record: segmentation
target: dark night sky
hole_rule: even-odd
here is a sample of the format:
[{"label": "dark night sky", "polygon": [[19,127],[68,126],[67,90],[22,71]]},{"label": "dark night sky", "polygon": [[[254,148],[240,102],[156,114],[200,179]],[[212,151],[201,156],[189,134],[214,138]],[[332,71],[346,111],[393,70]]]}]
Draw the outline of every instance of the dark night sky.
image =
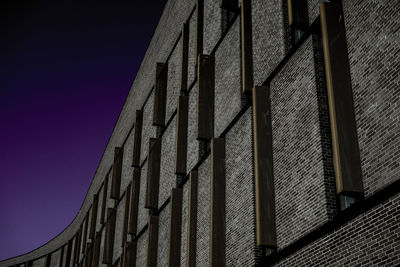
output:
[{"label": "dark night sky", "polygon": [[132,1],[29,1],[7,0],[0,3],[0,186],[0,260],[26,253],[42,245],[60,233],[73,220],[80,208],[139,66],[156,27],[166,0]]}]

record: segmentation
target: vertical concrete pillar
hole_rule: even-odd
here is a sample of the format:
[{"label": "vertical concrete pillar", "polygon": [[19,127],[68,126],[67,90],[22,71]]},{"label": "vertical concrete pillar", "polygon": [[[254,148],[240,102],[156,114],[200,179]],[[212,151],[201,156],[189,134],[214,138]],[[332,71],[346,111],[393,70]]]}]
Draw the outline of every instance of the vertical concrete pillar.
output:
[{"label": "vertical concrete pillar", "polygon": [[241,57],[242,69],[242,92],[246,94],[251,94],[254,81],[253,80],[253,50],[252,37],[253,39],[252,32],[252,13],[251,0],[242,0],[241,7],[241,53],[242,59]]},{"label": "vertical concrete pillar", "polygon": [[156,63],[156,75],[154,89],[153,115],[153,125],[163,127],[165,126],[166,106],[167,85],[168,75],[168,63]]},{"label": "vertical concrete pillar", "polygon": [[157,265],[157,259],[158,239],[159,220],[159,216],[149,216],[148,231],[148,236],[147,243],[148,241],[147,248],[147,257],[146,266],[149,267],[156,267]]},{"label": "vertical concrete pillar", "polygon": [[320,8],[321,16],[321,24],[326,80],[328,94],[329,110],[331,126],[332,140],[337,193],[347,195],[362,195],[363,191],[360,154],[359,150],[352,89],[351,82],[350,71],[344,22],[341,4],[337,3],[323,3]]},{"label": "vertical concrete pillar", "polygon": [[176,130],[176,143],[175,166],[175,173],[177,174],[186,175],[187,153],[187,149],[188,127],[188,109],[189,97],[180,95],[178,101],[177,113]]},{"label": "vertical concrete pillar", "polygon": [[136,115],[134,129],[134,138],[133,149],[132,166],[135,167],[139,168],[140,166],[141,141],[142,134],[143,116],[143,112],[140,110],[136,110]]},{"label": "vertical concrete pillar", "polygon": [[187,91],[188,75],[188,64],[189,44],[189,25],[188,23],[184,23],[182,27],[181,49],[181,70],[180,83],[180,87],[181,91]]},{"label": "vertical concrete pillar", "polygon": [[121,147],[115,147],[114,158],[113,169],[112,167],[113,172],[110,198],[118,200],[120,196],[121,178],[122,171],[123,153],[123,148]]},{"label": "vertical concrete pillar", "polygon": [[105,233],[105,239],[103,255],[103,264],[112,264],[114,243],[115,234],[116,214],[116,209],[114,208],[108,208],[107,213],[107,219]]},{"label": "vertical concrete pillar", "polygon": [[173,267],[180,265],[181,257],[181,239],[182,217],[182,199],[183,195],[182,192],[182,188],[173,188],[171,193],[170,212],[169,238],[169,243],[168,266]]},{"label": "vertical concrete pillar", "polygon": [[160,170],[161,148],[161,138],[149,138],[149,147],[147,175],[146,199],[145,204],[145,208],[153,209],[157,209],[158,207],[159,184],[160,174]]},{"label": "vertical concrete pillar", "polygon": [[131,201],[129,215],[128,233],[134,235],[136,235],[137,231],[138,209],[139,205],[140,183],[141,175],[141,170],[135,168],[133,172],[132,184],[131,191]]},{"label": "vertical concrete pillar", "polygon": [[253,88],[252,100],[253,100],[253,133],[254,152],[255,184],[256,216],[256,240],[257,246],[262,246],[270,248],[276,248],[276,227],[275,204],[274,177],[273,178],[272,136],[271,113],[270,91],[268,86],[257,86]]},{"label": "vertical concrete pillar", "polygon": [[200,140],[210,141],[214,135],[214,115],[215,73],[215,57],[211,55],[203,55],[203,54],[199,56],[197,90],[197,139]]},{"label": "vertical concrete pillar", "polygon": [[226,265],[225,244],[225,235],[226,231],[225,218],[226,214],[225,209],[225,138],[214,138],[211,142],[211,170],[210,193],[211,197],[210,206],[210,220],[211,224],[210,231],[210,267],[224,266]]}]

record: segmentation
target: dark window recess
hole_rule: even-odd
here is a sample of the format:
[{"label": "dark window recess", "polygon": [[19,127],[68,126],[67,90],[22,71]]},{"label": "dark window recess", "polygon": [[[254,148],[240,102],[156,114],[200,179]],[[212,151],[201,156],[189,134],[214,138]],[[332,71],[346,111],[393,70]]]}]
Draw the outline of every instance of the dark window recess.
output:
[{"label": "dark window recess", "polygon": [[221,8],[221,35],[222,35],[227,31],[228,27],[233,21],[236,12],[234,11],[223,8]]},{"label": "dark window recess", "polygon": [[291,36],[291,40],[293,44],[300,40],[300,39],[304,34],[306,32],[309,25],[308,17],[308,13],[307,0],[287,0],[288,2],[288,13],[289,27]]}]

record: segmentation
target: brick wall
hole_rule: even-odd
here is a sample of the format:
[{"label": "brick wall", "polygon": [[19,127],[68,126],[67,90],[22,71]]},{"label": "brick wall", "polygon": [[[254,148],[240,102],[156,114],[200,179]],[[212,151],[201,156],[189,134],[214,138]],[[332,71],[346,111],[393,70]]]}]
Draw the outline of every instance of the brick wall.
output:
[{"label": "brick wall", "polygon": [[260,0],[252,0],[252,14],[253,36],[254,85],[261,85],[268,76],[284,56],[284,33],[282,16],[283,14],[281,1],[275,0],[270,1]]},{"label": "brick wall", "polygon": [[251,109],[248,109],[246,112],[226,136],[226,262],[227,266],[254,266],[255,262],[255,242],[254,221],[253,180],[252,135],[252,130]]},{"label": "brick wall", "polygon": [[139,233],[142,229],[148,222],[148,210],[144,208],[145,202],[145,198],[147,182],[147,160],[145,164],[142,168],[141,172],[139,196],[138,216],[137,233]]},{"label": "brick wall", "polygon": [[157,266],[163,267],[168,266],[168,259],[169,237],[169,225],[170,211],[170,207],[169,205],[165,207],[165,208],[159,215],[159,228],[158,239],[157,260]]},{"label": "brick wall", "polygon": [[179,95],[180,90],[181,58],[181,50],[182,38],[179,38],[179,43],[175,47],[168,61],[168,78],[167,87],[166,110],[166,122],[167,122],[175,110],[177,106],[177,99]]},{"label": "brick wall", "polygon": [[203,40],[204,44],[203,49],[203,54],[211,54],[211,52],[218,41],[221,35],[221,10],[219,6],[219,1],[211,0],[204,0],[204,34]]},{"label": "brick wall", "polygon": [[[154,90],[153,90],[143,109],[143,123],[142,128],[141,149],[141,155],[140,157],[142,163],[146,157],[148,154],[149,138],[154,137],[156,137],[156,129],[157,128],[152,125],[153,117],[153,106]],[[148,77],[150,78],[155,80],[155,77]],[[154,65],[154,69],[156,67],[155,63]]]},{"label": "brick wall", "polygon": [[122,233],[124,218],[125,205],[125,201],[126,193],[119,203],[117,207],[116,218],[115,230],[114,237],[113,258],[113,262],[117,261],[117,260],[121,255],[123,251],[122,248]]},{"label": "brick wall", "polygon": [[176,184],[175,169],[174,171],[175,157],[174,159],[176,146],[175,147],[176,125],[176,116],[169,125],[169,126],[164,133],[162,137],[161,154],[160,176],[159,195],[159,207],[164,203],[171,194],[171,190]]},{"label": "brick wall", "polygon": [[399,2],[395,0],[385,1],[365,0],[367,1],[343,1],[344,12],[352,82],[361,159],[361,164],[363,176],[365,195],[368,196],[397,179],[400,175],[400,116],[399,112],[400,100],[399,88],[400,84],[400,58],[399,54],[400,48],[400,22],[399,18],[400,8]]},{"label": "brick wall", "polygon": [[123,153],[123,162],[122,166],[121,183],[121,195],[124,191],[124,190],[128,185],[131,182],[133,173],[132,161],[133,153],[133,145],[134,131],[134,127],[128,136],[127,140],[123,147],[124,152]]},{"label": "brick wall", "polygon": [[198,199],[197,206],[198,204],[197,223],[197,236],[196,245],[197,249],[196,254],[196,266],[209,266],[209,240],[210,228],[209,230],[210,222],[210,157],[208,157],[198,169]]},{"label": "brick wall", "polygon": [[148,238],[147,232],[141,236],[137,241],[137,248],[136,265],[137,267],[142,266],[146,266],[147,245],[147,236]]},{"label": "brick wall", "polygon": [[214,121],[215,119],[214,128],[214,136],[218,137],[239,111],[241,103],[241,96],[240,47],[240,20],[236,19],[235,23],[215,53],[215,102]]},{"label": "brick wall", "polygon": [[195,165],[198,161],[199,157],[198,158],[199,150],[199,143],[196,138],[196,134],[197,106],[197,85],[195,85],[195,87],[190,91],[189,98],[188,122],[188,133],[187,156],[187,170],[191,170]]},{"label": "brick wall", "polygon": [[400,266],[400,194],[397,195],[352,220],[333,232],[322,237],[274,265],[275,266],[361,266]]},{"label": "brick wall", "polygon": [[[307,40],[271,81],[274,171],[275,177],[278,254],[307,234],[334,219],[337,212],[327,98],[320,36],[314,35]],[[400,134],[398,109],[399,65],[399,4],[394,0],[382,2],[374,0],[355,1],[343,0],[344,10],[363,175],[366,197],[370,196],[398,179],[400,170],[399,160]],[[174,113],[179,92],[180,59],[181,43],[174,47],[183,22],[190,18],[189,49],[189,86],[195,78],[195,15],[189,16],[195,1],[169,0],[166,8],[169,21],[164,17],[160,23],[168,21],[168,26],[163,35],[157,34],[151,43],[160,43],[159,47],[151,46],[143,63],[108,146],[124,146],[121,195],[132,178],[132,151],[134,111],[144,106],[141,158],[142,163],[148,153],[148,139],[156,136],[156,127],[152,126],[153,104],[153,92],[144,104],[154,82],[155,62],[165,62],[171,52],[168,64],[167,110],[166,121]],[[399,194],[347,223],[334,232],[325,235],[274,265],[281,266],[348,266],[395,265],[399,251]],[[228,266],[252,266],[259,261],[260,249],[255,246],[253,157],[252,144],[251,109],[250,107],[226,134],[226,256]],[[255,84],[260,85],[278,65],[289,50],[286,1],[252,0],[254,75]],[[215,136],[219,135],[232,121],[243,105],[240,92],[240,20],[239,16],[216,52]],[[199,166],[199,187],[197,237],[197,266],[207,266],[209,261],[209,246],[210,158]],[[176,119],[174,117],[162,137],[162,146],[159,207],[169,197],[171,188],[175,186],[174,161]],[[205,0],[204,39],[204,53],[210,53],[221,36],[221,10],[216,0]],[[188,172],[199,162],[199,143],[196,139],[196,108],[197,89],[195,84],[189,96],[188,155]],[[168,258],[169,204],[160,213],[160,225],[158,250],[159,266],[166,266]],[[138,233],[148,222],[149,211],[144,208],[147,171],[147,161],[141,171],[138,223]],[[183,190],[183,210],[181,259],[182,267],[186,263],[188,188],[187,182]],[[90,192],[96,192],[112,164],[113,150],[108,147]],[[124,203],[123,197],[118,203],[113,260],[117,260],[121,253],[121,232]],[[137,241],[137,266],[146,266],[147,234],[146,230]],[[320,0],[308,0],[309,20],[313,21],[319,14]],[[76,220],[80,226],[93,198],[90,194]],[[104,250],[104,229],[98,222],[95,230],[103,232],[100,254],[101,264]],[[45,259],[38,249],[34,266],[43,266]],[[100,189],[98,220],[100,219],[103,189]],[[108,199],[106,207],[114,207],[116,201]],[[52,254],[52,262],[57,260],[59,250]],[[73,234],[77,230],[67,228]]]},{"label": "brick wall", "polygon": [[271,83],[271,103],[274,171],[276,202],[277,241],[280,248],[286,246],[291,242],[328,220],[325,193],[323,158],[321,146],[317,91],[315,81],[312,39],[308,39]]}]

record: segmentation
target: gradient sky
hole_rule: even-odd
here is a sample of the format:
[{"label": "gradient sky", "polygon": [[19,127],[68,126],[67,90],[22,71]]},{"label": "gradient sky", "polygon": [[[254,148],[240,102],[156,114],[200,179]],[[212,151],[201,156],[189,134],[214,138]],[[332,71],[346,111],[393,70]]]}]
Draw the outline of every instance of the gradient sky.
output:
[{"label": "gradient sky", "polygon": [[0,2],[0,196],[0,260],[26,253],[42,245],[60,233],[73,219],[79,210],[135,76],[156,27],[166,0],[130,1],[113,0],[69,1],[10,1]]}]

